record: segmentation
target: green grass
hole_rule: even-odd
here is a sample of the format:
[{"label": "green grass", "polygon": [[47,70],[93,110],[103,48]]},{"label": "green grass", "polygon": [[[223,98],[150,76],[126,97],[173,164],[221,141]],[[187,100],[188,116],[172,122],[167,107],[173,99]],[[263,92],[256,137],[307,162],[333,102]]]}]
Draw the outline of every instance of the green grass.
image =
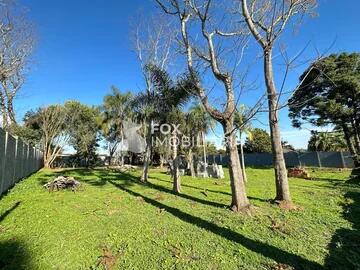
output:
[{"label": "green grass", "polygon": [[[247,193],[255,210],[251,216],[232,213],[227,207],[231,199],[228,178],[224,180],[182,178],[182,195],[172,195],[170,177],[162,172],[153,170],[148,186],[137,182],[138,172],[120,173],[99,169],[91,170],[41,171],[18,184],[0,200],[0,269],[255,269],[360,269],[359,238],[360,222],[359,218],[360,190],[359,185],[345,182],[350,172],[318,171],[311,173],[315,180],[290,179],[293,201],[301,208],[296,211],[285,211],[270,203],[269,199],[274,197],[274,178],[272,169],[248,169]],[[41,186],[58,174],[72,175],[83,183],[83,190],[77,192],[65,191],[49,193]]]}]

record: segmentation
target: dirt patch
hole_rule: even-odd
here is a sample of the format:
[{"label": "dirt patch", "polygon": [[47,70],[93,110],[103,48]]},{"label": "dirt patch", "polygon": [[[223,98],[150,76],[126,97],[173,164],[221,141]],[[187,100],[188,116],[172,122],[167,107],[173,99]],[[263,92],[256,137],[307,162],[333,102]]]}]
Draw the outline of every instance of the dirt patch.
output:
[{"label": "dirt patch", "polygon": [[301,210],[301,208],[295,205],[295,204],[290,201],[275,201],[275,202],[279,207],[280,209],[293,211],[296,210],[294,211],[298,210]]},{"label": "dirt patch", "polygon": [[119,251],[118,250],[115,254],[108,246],[107,248],[106,246],[102,248],[102,254],[99,258],[97,263],[97,267],[101,265],[102,266],[103,266],[105,270],[113,270],[117,262],[121,255],[121,252]]},{"label": "dirt patch", "polygon": [[292,231],[291,230],[291,226],[290,226],[285,222],[287,221],[282,221],[276,220],[269,216],[271,223],[270,228],[271,230],[280,232],[287,235],[290,235]]},{"label": "dirt patch", "polygon": [[240,214],[244,214],[249,216],[253,216],[256,212],[256,208],[253,206],[249,204],[249,205],[243,207],[239,209],[235,206],[232,206],[231,209],[233,211]]},{"label": "dirt patch", "polygon": [[162,194],[159,193],[155,195],[157,196],[154,197],[154,200],[158,201],[162,201],[166,199],[165,198]]},{"label": "dirt patch", "polygon": [[293,268],[293,267],[286,264],[278,263],[274,264],[271,264],[267,265],[267,269],[272,270],[295,270],[295,268]]},{"label": "dirt patch", "polygon": [[143,197],[138,196],[137,198],[136,196],[136,201],[141,204],[145,203],[145,201]]}]

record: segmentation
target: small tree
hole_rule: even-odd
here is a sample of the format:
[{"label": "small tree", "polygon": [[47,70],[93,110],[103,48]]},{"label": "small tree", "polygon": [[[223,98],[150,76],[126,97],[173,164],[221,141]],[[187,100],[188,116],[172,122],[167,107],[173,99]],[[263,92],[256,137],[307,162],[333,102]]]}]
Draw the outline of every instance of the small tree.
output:
[{"label": "small tree", "polygon": [[[113,158],[121,143],[124,143],[124,123],[132,117],[132,105],[133,97],[131,93],[129,92],[122,94],[117,88],[113,86],[111,90],[113,92],[110,94],[105,96],[104,99],[103,104],[100,109],[101,111],[101,131],[103,135],[107,142],[107,148],[109,152],[109,165],[111,165]],[[121,152],[121,165],[123,165],[123,156]]]},{"label": "small tree", "polygon": [[197,142],[201,142],[203,160],[205,168],[207,167],[207,145],[205,137],[206,133],[208,132],[210,128],[214,127],[214,121],[206,111],[202,105],[197,105],[191,107],[188,113],[188,124],[190,129],[195,133],[192,135],[196,136],[196,140]]},{"label": "small tree", "polygon": [[250,138],[248,137],[245,142],[244,147],[244,151],[248,153],[272,153],[271,140],[270,136],[266,130],[256,128],[251,130],[252,137]]},{"label": "small tree", "polygon": [[343,151],[347,148],[345,140],[343,134],[342,134],[338,132],[325,132],[311,131],[311,136],[308,143],[308,150],[311,151],[325,151],[323,152],[332,151]]}]

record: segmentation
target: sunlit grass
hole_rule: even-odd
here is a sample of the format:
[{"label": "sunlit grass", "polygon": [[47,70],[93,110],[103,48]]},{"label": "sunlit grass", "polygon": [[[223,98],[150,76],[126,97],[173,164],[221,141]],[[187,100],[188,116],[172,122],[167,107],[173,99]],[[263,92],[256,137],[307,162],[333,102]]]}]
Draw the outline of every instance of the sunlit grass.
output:
[{"label": "sunlit grass", "polygon": [[[283,269],[277,267],[288,265],[296,269],[319,269],[326,263],[335,263],[343,258],[332,247],[333,238],[339,230],[350,230],[357,225],[343,214],[343,204],[355,203],[343,197],[348,192],[360,193],[358,187],[345,184],[350,172],[326,171],[316,171],[311,174],[317,180],[290,179],[293,200],[300,210],[288,212],[280,209],[268,201],[274,197],[274,178],[272,169],[248,169],[247,193],[255,209],[251,216],[236,214],[227,209],[231,199],[228,180],[182,178],[182,195],[175,195],[171,192],[172,186],[169,175],[152,169],[149,184],[145,185],[137,182],[138,172],[120,173],[99,169],[92,170],[41,171],[20,183],[0,201],[0,269],[77,269],[102,268],[125,269]],[[41,186],[58,175],[72,175],[83,183],[83,188],[78,192],[65,191],[49,193]]]}]

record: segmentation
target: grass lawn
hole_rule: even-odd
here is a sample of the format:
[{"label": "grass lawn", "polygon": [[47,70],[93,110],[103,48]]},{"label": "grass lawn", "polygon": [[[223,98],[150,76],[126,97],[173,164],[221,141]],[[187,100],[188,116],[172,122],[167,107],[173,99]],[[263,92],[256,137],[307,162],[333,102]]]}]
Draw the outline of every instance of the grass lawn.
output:
[{"label": "grass lawn", "polygon": [[[293,211],[282,210],[269,202],[274,196],[273,170],[268,169],[248,169],[247,193],[256,210],[251,216],[232,213],[227,207],[231,199],[228,178],[224,180],[182,178],[182,195],[172,195],[170,177],[161,171],[151,171],[150,181],[146,186],[137,182],[138,172],[120,173],[100,169],[90,170],[41,171],[18,184],[0,200],[0,269],[211,269],[360,269],[360,185],[345,182],[350,172],[318,171],[311,173],[315,180],[290,179],[293,200],[301,209]],[[41,186],[58,175],[72,175],[83,183],[83,190],[77,192],[65,191],[49,193]]]}]

